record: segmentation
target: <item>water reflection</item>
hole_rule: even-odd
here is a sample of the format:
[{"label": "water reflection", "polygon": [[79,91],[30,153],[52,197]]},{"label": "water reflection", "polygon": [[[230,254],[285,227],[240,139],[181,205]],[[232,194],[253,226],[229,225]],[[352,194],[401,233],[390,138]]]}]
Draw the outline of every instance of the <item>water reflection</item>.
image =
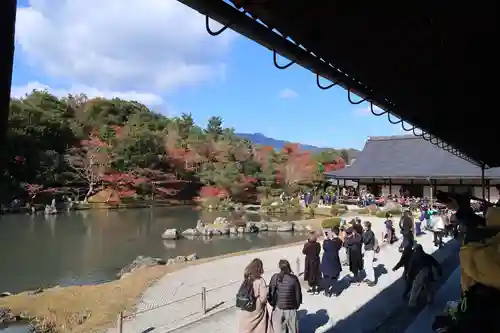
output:
[{"label": "water reflection", "polygon": [[[189,207],[176,207],[125,211],[121,210],[116,211],[102,210],[73,212],[50,216],[6,215],[0,217],[0,249],[4,255],[0,256],[0,290],[13,292],[45,286],[103,282],[114,278],[119,270],[139,255],[167,258],[196,252],[200,257],[209,257],[227,253],[260,247],[277,245],[304,239],[304,235],[271,232],[263,234],[251,234],[210,237],[196,237],[174,241],[165,241],[160,238],[166,228],[177,228],[182,230],[194,227],[198,218],[211,223],[219,214],[215,212],[200,213]],[[243,218],[250,220],[259,220],[259,214],[249,214]]]}]

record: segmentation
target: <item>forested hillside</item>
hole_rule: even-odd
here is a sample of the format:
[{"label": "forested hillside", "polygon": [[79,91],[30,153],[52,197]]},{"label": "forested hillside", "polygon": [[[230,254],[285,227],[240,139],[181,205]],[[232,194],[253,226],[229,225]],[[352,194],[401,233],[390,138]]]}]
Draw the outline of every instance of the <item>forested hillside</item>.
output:
[{"label": "forested hillside", "polygon": [[2,179],[1,202],[5,203],[17,196],[34,201],[42,192],[59,192],[70,193],[81,199],[89,196],[104,188],[114,189],[122,196],[142,197],[175,196],[185,198],[197,196],[229,196],[243,200],[253,197],[269,195],[274,189],[292,192],[322,180],[322,170],[340,169],[348,158],[348,151],[327,150],[316,153],[300,150],[297,145],[287,144],[279,151],[267,146],[253,144],[235,134],[233,129],[223,127],[222,118],[212,117],[204,128],[195,124],[191,115],[184,114],[179,117],[169,118],[153,112],[140,103],[115,99],[90,99],[83,95],[58,98],[46,92],[35,91],[23,98],[12,100],[8,137],[7,142],[2,143],[4,162],[7,166]]}]

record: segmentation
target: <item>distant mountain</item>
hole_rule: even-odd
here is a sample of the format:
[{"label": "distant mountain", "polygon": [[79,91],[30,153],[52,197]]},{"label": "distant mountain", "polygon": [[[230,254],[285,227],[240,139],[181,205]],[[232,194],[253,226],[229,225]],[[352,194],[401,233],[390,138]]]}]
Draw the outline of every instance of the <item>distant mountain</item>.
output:
[{"label": "distant mountain", "polygon": [[[260,133],[237,133],[238,136],[248,140],[255,144],[263,145],[268,146],[274,147],[276,149],[281,149],[285,145],[291,142],[288,141],[279,140],[268,137]],[[299,143],[301,149],[316,152],[324,150],[332,149],[332,148],[320,147],[309,145]],[[348,151],[349,159],[355,159],[361,151],[351,148],[334,148],[335,150],[345,149]]]}]

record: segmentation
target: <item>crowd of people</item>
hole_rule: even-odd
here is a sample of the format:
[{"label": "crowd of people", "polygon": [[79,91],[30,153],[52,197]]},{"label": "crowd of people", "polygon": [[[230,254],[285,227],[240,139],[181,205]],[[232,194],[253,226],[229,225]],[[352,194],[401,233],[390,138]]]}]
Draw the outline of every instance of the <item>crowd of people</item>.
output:
[{"label": "crowd of people", "polygon": [[[339,280],[343,265],[347,265],[350,273],[347,277],[348,283],[358,285],[365,283],[371,287],[377,284],[374,268],[374,259],[380,248],[378,241],[369,221],[362,222],[358,217],[338,227],[323,231],[323,244],[318,241],[318,234],[312,232],[301,250],[305,257],[303,279],[308,285],[307,293],[314,295],[323,295],[327,297],[340,296],[343,287]],[[278,272],[271,277],[268,286],[263,277],[263,262],[259,259],[254,259],[245,269],[243,282],[237,294],[237,307],[241,309],[240,333],[298,333],[298,320],[297,311],[302,303],[302,288],[298,277],[292,270],[289,262],[283,259],[278,262]],[[399,223],[402,237],[402,252],[401,259],[392,270],[404,269],[403,275],[407,285],[402,295],[411,307],[415,305],[424,286],[428,302],[432,302],[434,293],[433,284],[441,274],[441,267],[434,258],[424,252],[421,246],[415,243],[413,236],[413,223],[409,215],[404,215]],[[345,251],[347,260],[343,263],[341,259],[341,251]],[[395,235],[394,227],[391,226],[391,234]]]}]

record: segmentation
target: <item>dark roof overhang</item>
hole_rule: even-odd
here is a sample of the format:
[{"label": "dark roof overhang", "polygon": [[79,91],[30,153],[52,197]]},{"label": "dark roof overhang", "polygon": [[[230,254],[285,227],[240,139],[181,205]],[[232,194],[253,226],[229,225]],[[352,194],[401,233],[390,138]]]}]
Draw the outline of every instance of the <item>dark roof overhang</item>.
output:
[{"label": "dark roof overhang", "polygon": [[[496,2],[492,0],[479,0],[472,4],[453,1],[385,2],[254,0],[184,0],[179,1],[208,16],[302,66],[359,96],[354,103],[366,100],[430,134],[425,134],[425,138],[438,146],[485,167],[500,166],[500,155],[490,149],[491,144],[500,141],[500,132],[495,124],[484,120],[495,115],[495,86],[485,81],[495,72],[496,60],[496,11]],[[412,131],[412,126],[406,125],[406,129]]]}]

